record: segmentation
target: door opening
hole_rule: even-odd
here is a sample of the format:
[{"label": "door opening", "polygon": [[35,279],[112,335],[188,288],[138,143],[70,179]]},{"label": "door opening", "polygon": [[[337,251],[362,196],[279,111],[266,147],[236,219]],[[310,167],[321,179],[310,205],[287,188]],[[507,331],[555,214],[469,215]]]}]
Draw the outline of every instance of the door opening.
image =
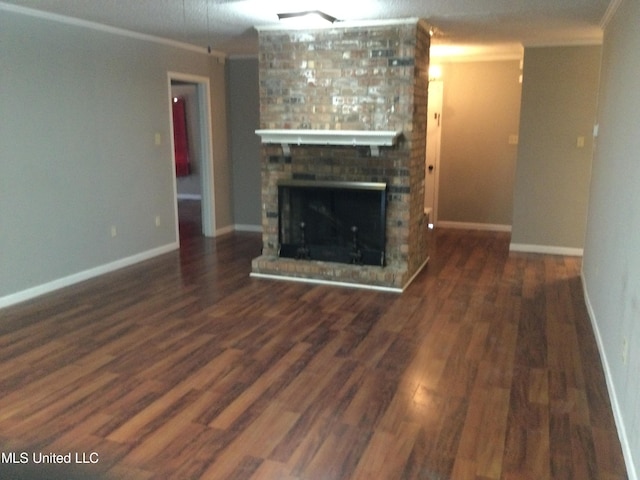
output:
[{"label": "door opening", "polygon": [[[180,227],[180,215],[187,219],[182,226],[188,225],[189,231],[181,233],[197,235],[214,236],[215,232],[215,213],[214,178],[212,152],[210,92],[209,78],[170,72],[168,76],[169,88],[169,100],[172,104],[175,98],[184,98],[186,103],[187,125],[187,131],[190,141],[190,170],[193,174],[182,177],[176,176],[176,166],[173,115],[170,115],[171,129],[171,149],[172,167],[174,174],[174,194],[176,226],[176,237],[179,241],[181,236]],[[183,204],[184,208],[179,208],[180,200],[188,200]]]},{"label": "door opening", "polygon": [[438,193],[439,171],[440,154],[441,132],[442,108],[443,102],[443,84],[442,80],[430,80],[428,88],[428,104],[427,133],[425,167],[425,194],[424,209],[428,219],[429,228],[433,228],[437,222]]}]

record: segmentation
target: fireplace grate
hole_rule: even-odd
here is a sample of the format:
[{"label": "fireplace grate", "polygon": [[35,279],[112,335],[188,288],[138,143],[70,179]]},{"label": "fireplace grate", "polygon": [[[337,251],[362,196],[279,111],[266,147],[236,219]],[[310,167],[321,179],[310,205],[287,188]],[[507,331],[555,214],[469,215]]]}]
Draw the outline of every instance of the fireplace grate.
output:
[{"label": "fireplace grate", "polygon": [[386,183],[317,181],[311,180],[289,180],[278,183],[279,253],[280,257],[292,258],[303,260],[336,262],[358,265],[385,266],[386,222],[386,204],[387,200]]}]

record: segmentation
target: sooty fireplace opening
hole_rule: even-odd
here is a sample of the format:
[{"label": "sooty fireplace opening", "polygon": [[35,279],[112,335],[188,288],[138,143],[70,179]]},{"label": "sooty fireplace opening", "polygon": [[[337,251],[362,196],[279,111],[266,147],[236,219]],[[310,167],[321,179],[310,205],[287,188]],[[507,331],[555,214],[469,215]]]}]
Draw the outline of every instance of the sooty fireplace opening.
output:
[{"label": "sooty fireplace opening", "polygon": [[279,257],[346,263],[352,264],[385,266],[386,196],[386,183],[291,180],[278,182]]}]

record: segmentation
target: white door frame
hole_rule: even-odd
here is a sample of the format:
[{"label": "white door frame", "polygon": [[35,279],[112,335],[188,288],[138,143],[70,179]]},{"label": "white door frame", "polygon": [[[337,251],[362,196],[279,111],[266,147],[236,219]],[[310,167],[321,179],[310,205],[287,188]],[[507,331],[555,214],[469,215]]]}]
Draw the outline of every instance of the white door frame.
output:
[{"label": "white door frame", "polygon": [[169,71],[167,76],[168,82],[168,97],[169,107],[171,151],[173,178],[173,197],[175,205],[175,229],[177,241],[179,242],[179,228],[177,198],[177,180],[175,170],[175,154],[173,132],[173,117],[171,113],[172,94],[171,89],[172,81],[188,82],[196,85],[198,103],[200,136],[202,157],[201,168],[202,222],[203,235],[210,237],[215,236],[216,227],[215,214],[214,172],[213,153],[211,103],[210,92],[210,79],[206,77]]},{"label": "white door frame", "polygon": [[[430,226],[436,226],[438,213],[440,155],[442,123],[443,91],[443,80],[429,80],[428,103],[427,134],[427,146],[425,158],[425,209],[426,211],[428,202],[427,198],[430,194],[432,202],[430,216],[429,220]],[[429,192],[427,188],[428,183],[432,183],[433,187],[433,192]],[[433,165],[433,171],[429,171],[429,164]],[[431,182],[428,182],[428,176],[433,175]],[[436,122],[437,128],[429,128]]]}]

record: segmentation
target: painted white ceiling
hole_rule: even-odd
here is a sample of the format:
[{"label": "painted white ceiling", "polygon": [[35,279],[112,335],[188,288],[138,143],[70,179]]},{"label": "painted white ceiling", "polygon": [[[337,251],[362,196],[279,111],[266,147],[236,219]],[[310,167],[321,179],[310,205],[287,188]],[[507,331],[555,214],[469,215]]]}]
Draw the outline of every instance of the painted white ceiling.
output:
[{"label": "painted white ceiling", "polygon": [[205,47],[231,55],[249,55],[257,53],[257,33],[254,27],[278,24],[277,13],[313,10],[321,10],[341,20],[350,21],[384,20],[418,17],[427,19],[437,32],[433,44],[480,45],[502,47],[512,45],[563,45],[597,43],[601,38],[601,26],[611,0],[335,0],[2,0],[0,3],[15,5]]}]

